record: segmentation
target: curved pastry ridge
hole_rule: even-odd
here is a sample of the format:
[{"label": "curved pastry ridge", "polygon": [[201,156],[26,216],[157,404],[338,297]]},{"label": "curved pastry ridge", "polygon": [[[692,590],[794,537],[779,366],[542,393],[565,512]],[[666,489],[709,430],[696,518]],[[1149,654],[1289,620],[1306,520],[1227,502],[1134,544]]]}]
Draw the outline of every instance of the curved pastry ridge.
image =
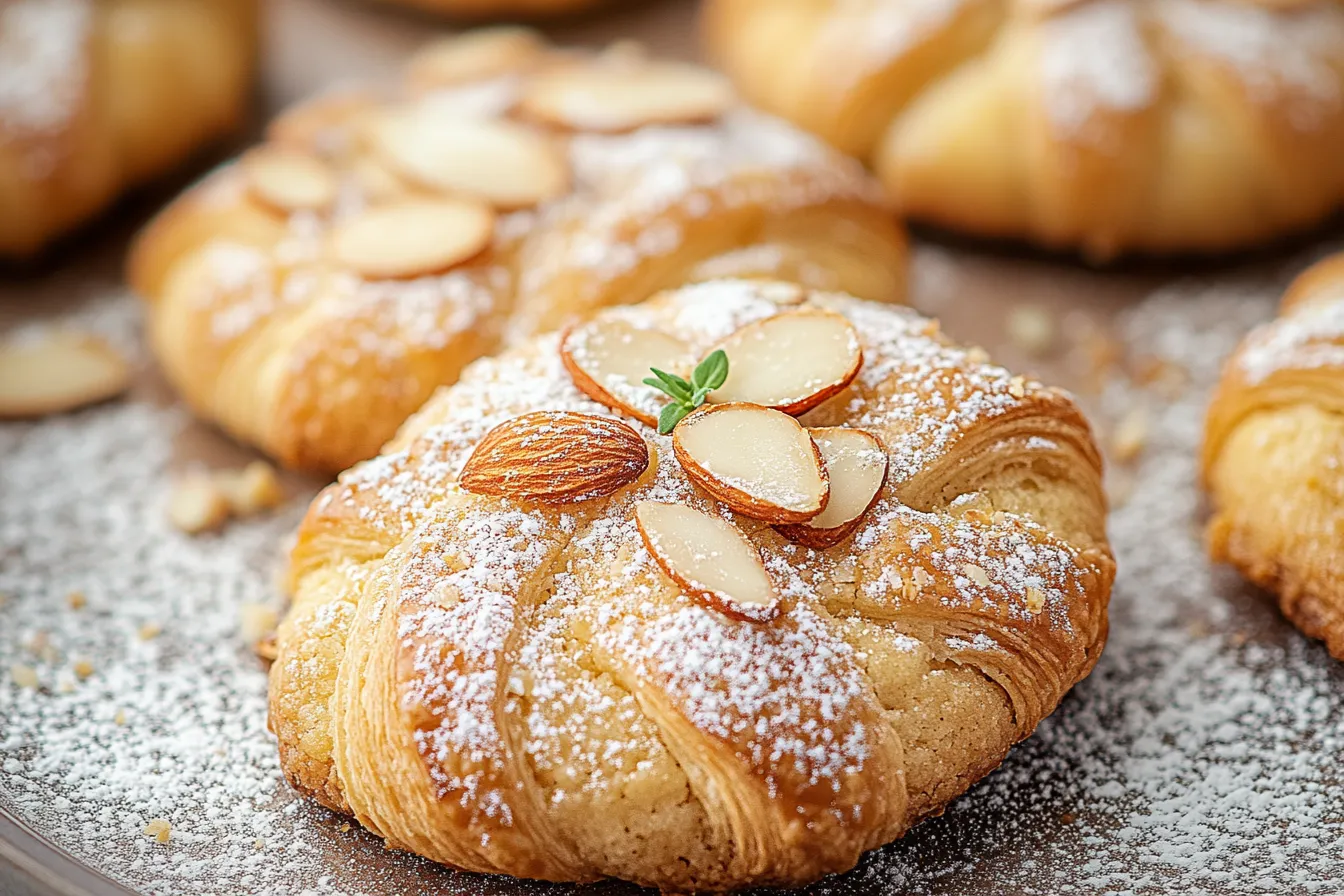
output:
[{"label": "curved pastry ridge", "polygon": [[[703,359],[722,346],[740,395],[717,406],[719,443],[658,432],[644,412],[602,391],[609,371],[565,334],[542,334],[474,364],[408,421],[385,453],[346,472],[316,500],[301,528],[290,571],[296,602],[279,635],[270,706],[286,772],[299,787],[353,815],[392,844],[460,868],[577,882],[609,876],[679,890],[798,884],[853,867],[863,852],[898,837],[993,769],[1097,662],[1115,565],[1105,539],[1099,458],[1086,424],[1065,394],[1008,374],[911,311],[784,283],[719,279],[599,312],[581,331],[624,335]],[[816,531],[771,513],[791,474],[811,463],[842,510]],[[800,418],[739,397],[787,377],[752,340],[787,339],[819,405],[786,398]],[[600,494],[570,486],[565,478],[615,470]],[[776,456],[779,433],[817,450]],[[603,464],[621,452],[642,458],[635,466]]]},{"label": "curved pastry ridge", "polygon": [[1338,556],[1344,516],[1344,476],[1341,472],[1340,447],[1344,439],[1344,257],[1334,255],[1302,274],[1286,293],[1280,317],[1250,333],[1227,362],[1206,420],[1201,472],[1215,509],[1208,528],[1212,556],[1234,563],[1248,578],[1276,593],[1284,613],[1305,633],[1323,639],[1333,656],[1344,657],[1344,574]]}]

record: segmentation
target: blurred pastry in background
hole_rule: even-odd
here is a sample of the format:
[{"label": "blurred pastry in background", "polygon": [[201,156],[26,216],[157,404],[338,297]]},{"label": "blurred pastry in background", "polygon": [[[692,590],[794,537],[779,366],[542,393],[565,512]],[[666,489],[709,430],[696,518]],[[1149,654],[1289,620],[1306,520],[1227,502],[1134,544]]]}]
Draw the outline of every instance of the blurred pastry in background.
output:
[{"label": "blurred pastry in background", "polygon": [[391,3],[449,16],[473,19],[497,19],[510,17],[541,18],[557,16],[579,12],[597,7],[608,0],[381,0],[381,2]]},{"label": "blurred pastry in background", "polygon": [[257,42],[257,3],[247,0],[0,0],[0,260],[29,257],[107,206],[127,188],[175,167],[204,145],[239,126],[247,106]]},{"label": "blurred pastry in background", "polygon": [[198,412],[289,466],[333,473],[374,454],[438,386],[455,381],[464,366],[514,337],[564,325],[607,305],[639,302],[663,288],[720,277],[770,277],[891,302],[903,299],[906,279],[905,241],[880,188],[858,164],[791,126],[741,105],[725,78],[695,66],[652,59],[627,43],[597,55],[553,49],[530,31],[500,28],[447,39],[414,56],[397,85],[327,94],[294,108],[272,123],[266,141],[185,194],[150,226],[133,251],[131,281],[147,300],[152,344],[170,380]]},{"label": "blurred pastry in background", "polygon": [[1344,5],[1326,0],[851,0],[708,0],[704,25],[711,52],[733,76],[748,99],[817,133],[842,149],[868,159],[907,217],[973,235],[1026,240],[1051,249],[1077,250],[1098,261],[1126,252],[1161,253],[1220,251],[1249,246],[1317,224],[1344,204]]},{"label": "blurred pastry in background", "polygon": [[1344,253],[1320,262],[1299,277],[1284,295],[1279,318],[1251,332],[1229,361],[1208,414],[1202,473],[1215,510],[1208,532],[1212,557],[1231,563],[1252,581],[1276,594],[1282,611],[1305,634],[1323,640],[1333,656],[1344,661]]}]

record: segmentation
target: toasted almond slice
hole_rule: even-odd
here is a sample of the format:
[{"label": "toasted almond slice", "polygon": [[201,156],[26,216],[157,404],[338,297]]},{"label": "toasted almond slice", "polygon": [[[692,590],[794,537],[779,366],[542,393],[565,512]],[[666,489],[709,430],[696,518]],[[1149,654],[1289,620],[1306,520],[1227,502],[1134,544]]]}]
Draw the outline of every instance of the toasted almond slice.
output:
[{"label": "toasted almond slice", "polygon": [[34,341],[0,344],[0,418],[36,417],[69,411],[116,396],[130,386],[131,370],[125,359],[101,339],[88,335],[52,332]]},{"label": "toasted almond slice", "polygon": [[663,396],[642,382],[653,366],[672,373],[684,373],[693,362],[688,346],[681,340],[657,330],[640,328],[620,319],[602,319],[569,329],[562,339],[560,348],[562,360],[578,389],[596,401],[622,413],[632,416],[649,426],[656,426],[658,414],[665,401]]},{"label": "toasted almond slice", "polygon": [[650,460],[647,444],[631,427],[614,419],[564,411],[547,411],[525,414],[498,425],[484,436],[463,468],[459,480],[462,489],[475,493],[560,504],[580,502],[604,497],[635,481],[648,468]]},{"label": "toasted almond slice", "polygon": [[408,77],[412,83],[422,87],[433,87],[491,78],[528,69],[543,57],[545,50],[545,39],[533,29],[515,26],[504,26],[479,29],[462,34],[433,41],[414,54],[407,66]]},{"label": "toasted almond slice", "polygon": [[517,123],[451,114],[424,102],[394,109],[372,120],[371,132],[375,145],[402,174],[424,185],[441,191],[478,197],[502,209],[525,208],[562,195],[569,190],[569,170],[565,158],[550,138]]},{"label": "toasted almond slice", "polygon": [[830,497],[825,508],[820,514],[804,523],[778,527],[781,534],[805,546],[820,549],[835,545],[851,534],[861,524],[863,517],[876,502],[886,478],[888,467],[887,453],[880,440],[866,431],[841,427],[823,427],[808,430],[821,455],[830,482]]},{"label": "toasted almond slice", "polygon": [[862,364],[863,356],[858,333],[845,317],[830,310],[807,306],[786,311],[742,327],[717,346],[727,354],[731,366],[724,385],[709,396],[711,402],[751,402],[795,415],[805,413],[843,390],[856,376]]},{"label": "toasted almond slice", "polygon": [[775,524],[799,523],[817,516],[829,503],[829,484],[818,448],[796,419],[776,410],[745,403],[713,405],[687,418],[673,430],[674,453],[690,480],[740,514]]},{"label": "toasted almond slice", "polygon": [[495,215],[487,205],[471,200],[438,199],[434,200],[406,199],[389,205],[366,209],[353,217],[338,222],[329,236],[332,256],[362,276],[373,278],[410,278],[440,273],[479,254],[491,241]]},{"label": "toasted almond slice", "polygon": [[324,155],[342,150],[345,140],[341,130],[362,115],[377,107],[380,101],[372,91],[346,88],[331,90],[283,111],[267,128],[266,135],[270,142],[300,151],[315,151]]},{"label": "toasted almond slice", "polygon": [[337,196],[338,186],[336,177],[328,165],[309,153],[272,146],[261,146],[244,154],[241,164],[251,190],[256,197],[266,204],[284,212],[325,210],[333,204]]},{"label": "toasted almond slice", "polygon": [[705,601],[725,614],[750,621],[765,622],[779,614],[779,597],[764,566],[759,552],[736,527],[727,521],[681,504],[644,501],[635,507],[635,519],[648,550],[664,573],[689,594]]},{"label": "toasted almond slice", "polygon": [[728,81],[720,75],[699,67],[681,63],[651,61],[624,65],[591,65],[563,67],[538,76],[529,85],[519,105],[523,113],[535,119],[573,129],[614,133],[632,130],[646,125],[702,122],[717,118],[734,103],[733,91]]}]

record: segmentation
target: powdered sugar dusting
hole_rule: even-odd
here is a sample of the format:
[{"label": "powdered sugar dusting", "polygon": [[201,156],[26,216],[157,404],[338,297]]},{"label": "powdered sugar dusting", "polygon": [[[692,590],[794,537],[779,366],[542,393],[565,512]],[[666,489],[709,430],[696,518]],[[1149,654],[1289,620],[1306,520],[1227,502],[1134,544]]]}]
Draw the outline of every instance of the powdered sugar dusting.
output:
[{"label": "powdered sugar dusting", "polygon": [[1068,136],[1080,136],[1100,143],[1112,138],[1097,126],[1098,116],[1107,113],[1132,113],[1144,109],[1156,100],[1161,73],[1146,41],[1138,6],[1130,0],[1098,0],[1065,12],[1043,24],[1041,67],[1047,112],[1053,125]]},{"label": "powdered sugar dusting", "polygon": [[1327,295],[1291,310],[1287,315],[1254,330],[1239,351],[1234,363],[1249,385],[1259,384],[1278,371],[1292,369],[1300,370],[1321,367],[1335,367],[1344,369],[1344,290],[1337,295]]},{"label": "powdered sugar dusting", "polygon": [[13,0],[0,6],[0,130],[22,135],[55,131],[67,122],[82,100],[87,67],[87,44],[93,13],[90,0]]}]

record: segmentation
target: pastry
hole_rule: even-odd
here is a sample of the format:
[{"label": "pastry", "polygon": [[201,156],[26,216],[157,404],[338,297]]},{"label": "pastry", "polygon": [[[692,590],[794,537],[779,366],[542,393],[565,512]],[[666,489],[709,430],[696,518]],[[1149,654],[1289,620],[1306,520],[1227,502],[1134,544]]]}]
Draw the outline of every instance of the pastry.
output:
[{"label": "pastry", "polygon": [[519,16],[533,18],[564,15],[577,12],[598,6],[603,0],[385,0],[392,3],[413,7],[434,13],[478,19]]},{"label": "pastry", "polygon": [[110,204],[124,189],[173,168],[201,146],[238,126],[245,112],[256,41],[255,0],[0,0],[0,260],[28,257]]},{"label": "pastry", "polygon": [[1165,253],[1224,250],[1255,244],[1320,222],[1344,203],[1344,5],[1328,0],[814,0],[709,0],[705,25],[710,46],[748,98],[809,128],[846,151],[868,158],[906,216],[973,235],[1028,240],[1048,248],[1078,250],[1097,260],[1125,252]]},{"label": "pastry", "polygon": [[[1099,457],[1087,424],[1067,394],[1012,374],[942,336],[936,324],[902,307],[757,280],[719,280],[684,287],[477,361],[408,421],[383,455],[350,469],[316,498],[300,530],[288,573],[293,604],[281,626],[270,683],[271,719],[286,774],[296,787],[385,837],[388,844],[459,868],[566,882],[618,877],[670,891],[799,884],[852,867],[862,852],[895,839],[991,771],[1093,666],[1103,645],[1113,562],[1105,534]],[[667,436],[662,405],[682,404],[639,382],[651,369],[691,407]]]},{"label": "pastry", "polygon": [[1201,468],[1213,509],[1207,536],[1213,558],[1232,563],[1249,579],[1276,594],[1283,613],[1308,636],[1322,639],[1333,656],[1344,661],[1344,253],[1328,258],[1301,275],[1284,295],[1279,318],[1253,331],[1228,361],[1208,414]]},{"label": "pastry", "polygon": [[662,288],[724,275],[770,276],[841,289],[875,300],[900,300],[904,291],[904,237],[861,167],[789,126],[739,105],[722,77],[692,66],[649,59],[626,43],[597,56],[551,49],[529,30],[486,30],[434,44],[412,59],[394,90],[331,93],[288,112],[271,126],[266,142],[193,189],[163,213],[139,241],[131,262],[131,280],[148,300],[151,341],[166,373],[196,410],[289,466],[333,473],[374,454],[436,387],[453,381],[465,364],[516,336],[552,327],[605,305],[642,300]]}]

